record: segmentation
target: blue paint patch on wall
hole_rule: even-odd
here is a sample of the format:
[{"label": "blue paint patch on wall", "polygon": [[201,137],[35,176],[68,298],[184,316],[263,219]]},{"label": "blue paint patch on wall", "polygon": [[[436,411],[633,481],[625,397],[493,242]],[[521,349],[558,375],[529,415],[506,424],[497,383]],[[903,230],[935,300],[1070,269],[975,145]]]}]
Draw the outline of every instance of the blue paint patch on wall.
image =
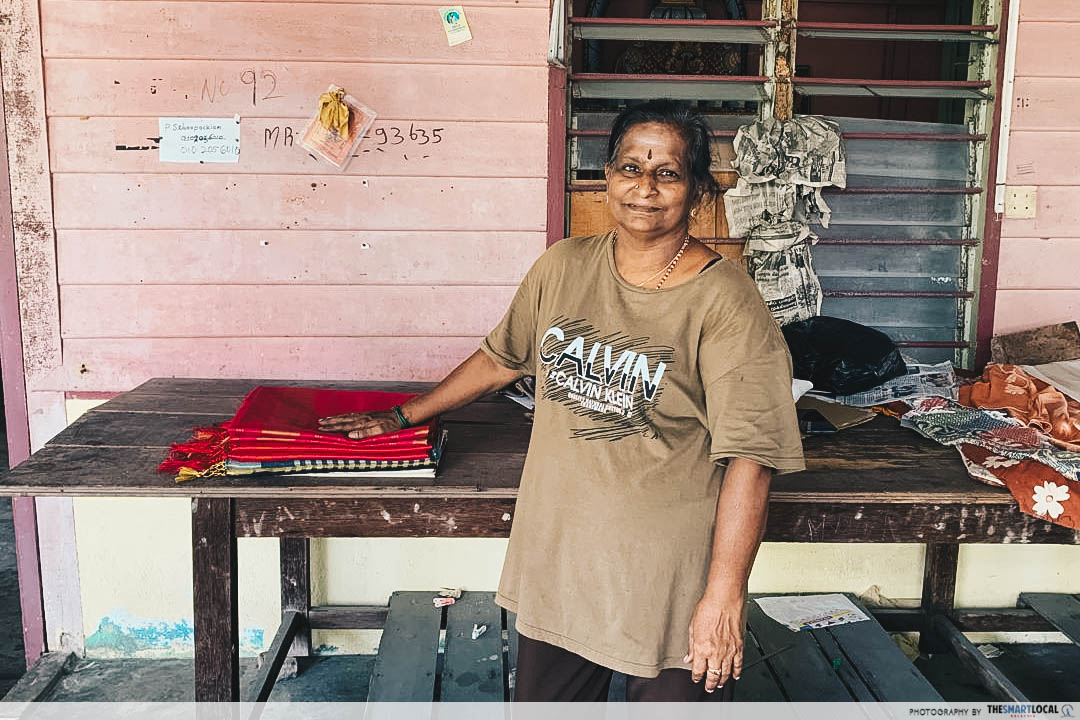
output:
[{"label": "blue paint patch on wall", "polygon": [[248,627],[250,628],[244,628],[240,634],[240,644],[241,648],[247,647],[254,648],[258,651],[264,650],[264,633],[262,628]]},{"label": "blue paint patch on wall", "polygon": [[[178,620],[150,620],[135,617],[122,610],[115,610],[100,620],[97,630],[86,639],[85,644],[88,655],[107,656],[147,656],[160,657],[193,655],[194,627],[192,618],[182,618]],[[265,650],[265,634],[262,628],[248,627],[242,629],[240,635],[240,652],[244,655],[254,655]]]}]

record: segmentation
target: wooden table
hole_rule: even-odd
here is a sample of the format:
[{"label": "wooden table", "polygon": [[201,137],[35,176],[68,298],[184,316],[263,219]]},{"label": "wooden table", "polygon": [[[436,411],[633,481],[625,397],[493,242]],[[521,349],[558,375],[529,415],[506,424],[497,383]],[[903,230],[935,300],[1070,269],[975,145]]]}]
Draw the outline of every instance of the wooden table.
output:
[{"label": "wooden table", "polygon": [[[445,418],[450,434],[438,479],[217,478],[180,484],[154,471],[170,443],[186,439],[191,428],[230,418],[245,393],[257,385],[283,382],[246,380],[154,379],[90,411],[0,481],[1,495],[180,496],[192,498],[196,697],[200,701],[238,701],[237,537],[280,537],[283,623],[274,640],[258,686],[267,695],[285,654],[310,652],[310,629],[382,627],[386,607],[314,607],[310,606],[308,537],[505,537],[509,533],[531,425],[520,407],[500,397],[485,398]],[[931,614],[946,613],[961,630],[1043,630],[1051,628],[1032,610],[989,611],[952,609],[959,543],[1080,543],[1080,534],[1020,513],[1008,492],[970,480],[955,450],[941,447],[900,426],[895,419],[882,417],[853,429],[805,440],[808,471],[774,479],[766,541],[923,543],[927,545],[922,610],[880,611],[877,618],[890,630],[928,628]],[[414,391],[429,385],[407,384],[296,382],[300,385]]]}]

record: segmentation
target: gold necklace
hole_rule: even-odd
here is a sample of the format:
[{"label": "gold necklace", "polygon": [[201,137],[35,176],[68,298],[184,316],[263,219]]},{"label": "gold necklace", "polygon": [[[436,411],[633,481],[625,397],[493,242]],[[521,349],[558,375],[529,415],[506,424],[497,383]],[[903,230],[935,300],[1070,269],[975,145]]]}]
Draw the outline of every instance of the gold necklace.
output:
[{"label": "gold necklace", "polygon": [[[689,233],[687,233],[681,247],[669,263],[662,268],[647,279],[636,285],[638,287],[643,287],[662,273],[664,274],[656,285],[654,289],[659,291],[675,268],[688,246],[691,239]],[[612,240],[613,248],[617,239],[617,230],[614,231]]]}]

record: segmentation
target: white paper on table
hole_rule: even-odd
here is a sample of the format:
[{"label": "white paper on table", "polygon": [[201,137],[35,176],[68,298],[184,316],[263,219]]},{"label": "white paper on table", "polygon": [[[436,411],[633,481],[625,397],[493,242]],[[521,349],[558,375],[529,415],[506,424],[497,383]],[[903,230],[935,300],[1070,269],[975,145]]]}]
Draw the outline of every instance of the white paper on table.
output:
[{"label": "white paper on table", "polygon": [[836,594],[780,596],[756,598],[755,601],[766,615],[794,631],[827,627],[870,619],[843,594]]},{"label": "white paper on table", "polygon": [[195,118],[161,117],[159,121],[159,162],[196,163],[237,163],[240,143],[240,126],[237,118]]}]

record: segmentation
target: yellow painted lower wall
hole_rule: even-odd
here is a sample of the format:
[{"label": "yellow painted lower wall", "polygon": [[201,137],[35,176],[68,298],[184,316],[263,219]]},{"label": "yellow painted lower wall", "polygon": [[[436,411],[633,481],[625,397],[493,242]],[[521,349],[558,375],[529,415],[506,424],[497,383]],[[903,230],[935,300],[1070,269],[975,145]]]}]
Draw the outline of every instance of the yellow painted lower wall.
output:
[{"label": "yellow painted lower wall", "polygon": [[[168,656],[191,654],[191,622],[190,501],[185,499],[79,498],[74,503],[77,546],[88,656]],[[338,539],[312,542],[312,595],[315,604],[384,604],[394,589],[434,589],[444,585],[489,590],[496,588],[506,543],[503,539]],[[881,595],[895,599],[917,598],[921,591],[924,550],[921,545],[788,544],[771,542],[761,548],[751,579],[751,592],[846,591],[861,593],[876,584]],[[1080,547],[1024,545],[962,545],[956,599],[960,607],[1013,606],[1020,590],[1080,593]],[[278,541],[271,539],[241,539],[239,545],[241,646],[246,655],[266,648],[276,629],[280,612]],[[325,652],[371,652],[378,642],[378,631],[316,632],[313,642]],[[69,403],[69,421],[89,403]],[[1003,641],[1008,637],[987,635],[978,639]]]}]

